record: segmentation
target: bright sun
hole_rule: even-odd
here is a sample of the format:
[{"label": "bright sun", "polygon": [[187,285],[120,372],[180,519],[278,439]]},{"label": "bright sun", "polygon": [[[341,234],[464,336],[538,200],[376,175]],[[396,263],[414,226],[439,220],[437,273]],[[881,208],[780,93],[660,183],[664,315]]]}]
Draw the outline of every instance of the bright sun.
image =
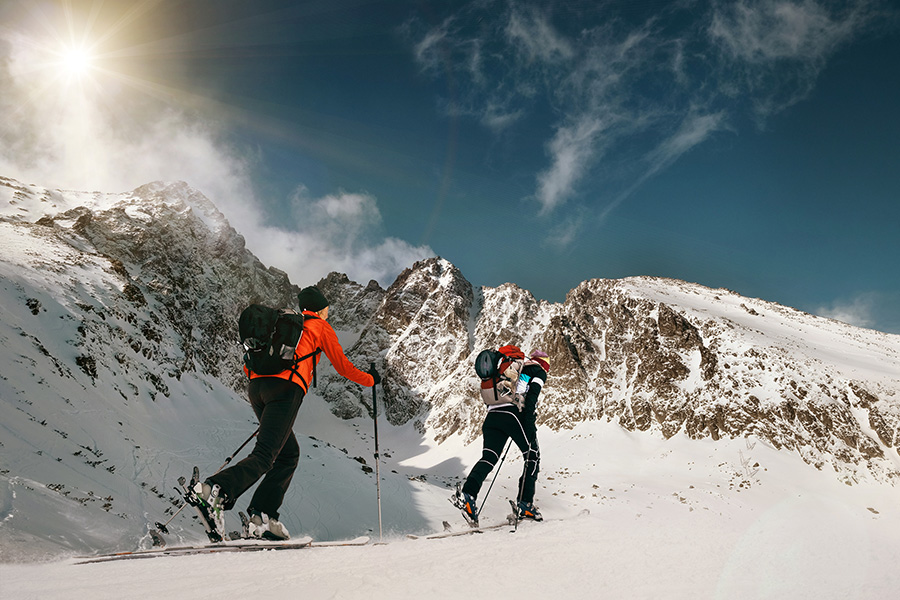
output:
[{"label": "bright sun", "polygon": [[67,49],[60,54],[60,67],[67,75],[77,77],[83,75],[89,71],[91,67],[91,54],[87,49],[78,47],[73,47]]}]

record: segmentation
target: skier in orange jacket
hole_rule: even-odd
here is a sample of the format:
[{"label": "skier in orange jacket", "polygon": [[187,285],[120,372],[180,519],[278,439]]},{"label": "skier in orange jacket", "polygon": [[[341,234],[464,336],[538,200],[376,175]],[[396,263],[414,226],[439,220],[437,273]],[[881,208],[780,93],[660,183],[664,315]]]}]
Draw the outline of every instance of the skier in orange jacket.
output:
[{"label": "skier in orange jacket", "polygon": [[259,375],[243,367],[249,379],[249,401],[259,421],[259,430],[254,448],[246,458],[214,475],[195,487],[195,494],[213,516],[218,533],[224,536],[224,511],[232,508],[238,498],[262,477],[248,507],[249,524],[247,533],[251,536],[279,540],[289,539],[289,532],[278,519],[280,506],[299,462],[300,448],[292,429],[296,416],[311,382],[314,366],[321,358],[320,350],[326,355],[339,374],[367,388],[376,385],[382,380],[374,367],[368,373],[357,369],[346,357],[334,330],[328,323],[328,301],[317,287],[309,286],[298,294],[299,306],[305,318],[304,330],[295,353],[296,358],[311,355],[291,369],[272,375]]}]

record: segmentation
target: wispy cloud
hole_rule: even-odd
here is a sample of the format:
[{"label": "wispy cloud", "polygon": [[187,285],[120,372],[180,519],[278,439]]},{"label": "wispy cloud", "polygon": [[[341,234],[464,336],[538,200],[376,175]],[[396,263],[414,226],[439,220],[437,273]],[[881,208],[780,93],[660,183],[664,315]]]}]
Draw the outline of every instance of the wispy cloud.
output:
[{"label": "wispy cloud", "polygon": [[823,316],[861,327],[870,327],[874,321],[872,316],[873,304],[873,298],[869,295],[862,295],[849,300],[835,302],[830,305],[820,307],[816,312]]},{"label": "wispy cloud", "polygon": [[900,333],[900,322],[895,308],[900,300],[900,292],[889,293],[883,292],[862,292],[851,296],[837,299],[829,304],[819,306],[814,310],[815,314],[860,327],[871,328],[890,333]]},{"label": "wispy cloud", "polygon": [[[316,199],[299,194],[294,198],[295,222],[271,225],[272,204],[287,200],[260,198],[252,180],[262,160],[256,150],[231,144],[222,124],[234,121],[228,108],[184,90],[172,89],[125,69],[127,60],[118,60],[116,70],[98,67],[78,81],[65,76],[52,58],[60,39],[79,27],[74,14],[60,31],[48,31],[52,26],[45,13],[24,12],[0,27],[0,174],[43,186],[83,190],[126,191],[155,180],[184,180],[211,199],[245,238],[250,249],[265,263],[286,271],[294,282],[313,283],[335,269],[361,281],[376,279],[385,285],[415,260],[435,254],[428,246],[415,247],[384,235],[376,199],[368,195],[342,192]],[[142,55],[155,50],[150,43],[139,51],[133,48],[115,48],[111,53],[138,63]],[[133,11],[127,11],[119,22],[128,24]]]},{"label": "wispy cloud", "polygon": [[593,161],[596,153],[596,140],[603,130],[603,124],[591,114],[585,114],[574,124],[558,129],[547,145],[547,151],[551,158],[551,164],[548,169],[538,175],[537,199],[541,206],[541,212],[546,213],[563,203],[572,195],[576,185]]},{"label": "wispy cloud", "polygon": [[871,6],[865,2],[842,4],[835,9],[835,4],[826,5],[812,0],[796,2],[781,0],[755,0],[719,4],[715,7],[709,31],[710,36],[733,57],[745,62],[763,65],[782,59],[819,62],[825,59],[847,40],[857,35],[860,29],[871,17]]},{"label": "wispy cloud", "polygon": [[720,74],[725,84],[722,88],[723,95],[748,95],[757,123],[763,126],[767,119],[806,98],[814,87],[820,73],[836,51],[865,32],[876,20],[882,11],[879,3],[866,0],[844,3],[821,2],[814,0],[764,0],[715,4],[707,33],[714,48],[721,52]]},{"label": "wispy cloud", "polygon": [[549,63],[563,62],[573,57],[575,53],[570,41],[556,30],[550,20],[535,7],[531,7],[523,10],[515,10],[511,12],[505,26],[505,33],[509,44],[523,53],[525,60]]},{"label": "wispy cloud", "polygon": [[872,0],[836,4],[822,0],[779,0],[672,3],[644,21],[618,19],[605,3],[574,7],[512,0],[505,3],[471,3],[436,28],[407,29],[415,43],[415,56],[424,70],[454,80],[454,103],[499,135],[529,118],[551,118],[551,132],[543,143],[548,163],[536,173],[533,198],[546,216],[570,202],[583,202],[598,208],[602,219],[643,183],[719,132],[736,130],[734,124],[748,114],[762,127],[775,114],[808,96],[821,71],[836,51],[868,30],[878,13],[879,4]]},{"label": "wispy cloud", "polygon": [[644,171],[638,181],[642,182],[668,167],[684,154],[705,141],[715,133],[727,128],[725,111],[719,111],[715,113],[705,113],[697,114],[692,112],[682,116],[679,127],[667,136],[660,140],[657,146],[647,152],[644,157]]}]

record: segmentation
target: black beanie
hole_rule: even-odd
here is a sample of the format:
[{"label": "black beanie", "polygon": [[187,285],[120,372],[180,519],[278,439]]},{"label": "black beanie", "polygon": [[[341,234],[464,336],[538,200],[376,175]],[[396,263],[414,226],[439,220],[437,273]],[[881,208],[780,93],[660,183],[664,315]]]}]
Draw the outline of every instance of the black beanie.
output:
[{"label": "black beanie", "polygon": [[310,286],[301,290],[298,294],[299,309],[304,310],[309,310],[313,312],[318,312],[330,305],[328,301],[318,288],[314,286]]}]

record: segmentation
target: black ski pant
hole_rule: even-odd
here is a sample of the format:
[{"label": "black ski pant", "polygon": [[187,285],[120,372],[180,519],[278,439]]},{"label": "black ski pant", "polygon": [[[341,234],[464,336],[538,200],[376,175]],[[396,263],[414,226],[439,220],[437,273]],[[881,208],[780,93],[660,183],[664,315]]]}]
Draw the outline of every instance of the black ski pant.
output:
[{"label": "black ski pant", "polygon": [[482,457],[471,470],[462,489],[473,497],[477,496],[485,480],[500,459],[507,441],[511,438],[523,454],[524,468],[519,480],[519,499],[527,503],[533,502],[536,481],[539,470],[540,456],[534,419],[523,418],[515,406],[498,408],[489,411],[482,426],[483,440],[483,450]]},{"label": "black ski pant", "polygon": [[278,512],[299,462],[300,448],[292,429],[296,416],[306,393],[299,385],[277,377],[262,377],[253,379],[249,382],[249,400],[259,422],[259,430],[254,448],[248,456],[234,465],[209,478],[211,482],[218,484],[226,495],[225,509],[233,508],[237,499],[262,477],[263,478],[253,495],[249,506],[274,518],[278,518]]}]

